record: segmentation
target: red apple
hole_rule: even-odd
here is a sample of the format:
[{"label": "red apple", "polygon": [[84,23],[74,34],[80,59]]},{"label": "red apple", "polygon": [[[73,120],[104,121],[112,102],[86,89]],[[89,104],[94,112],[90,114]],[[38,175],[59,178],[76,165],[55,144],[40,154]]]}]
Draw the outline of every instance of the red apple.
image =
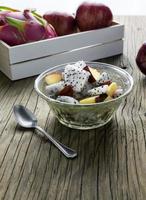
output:
[{"label": "red apple", "polygon": [[144,43],[143,44],[139,50],[136,58],[136,62],[138,67],[142,73],[146,75],[146,42]]},{"label": "red apple", "polygon": [[82,31],[86,31],[101,28],[106,27],[111,25],[113,17],[112,13],[110,9],[110,8],[103,4],[96,3],[92,3],[84,2],[78,8],[76,12],[76,18],[77,24],[79,28]]},{"label": "red apple", "polygon": [[75,18],[71,15],[66,13],[56,12],[49,12],[45,13],[43,17],[45,18],[43,19],[46,19],[48,23],[49,23],[54,27],[56,31],[58,36],[60,36],[74,33],[75,31],[76,33],[76,23]]}]

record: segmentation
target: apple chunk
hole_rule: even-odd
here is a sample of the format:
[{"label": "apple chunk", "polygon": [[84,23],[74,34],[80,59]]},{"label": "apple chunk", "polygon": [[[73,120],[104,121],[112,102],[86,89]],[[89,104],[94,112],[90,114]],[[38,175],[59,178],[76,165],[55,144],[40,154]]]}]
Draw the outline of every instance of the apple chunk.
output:
[{"label": "apple chunk", "polygon": [[68,85],[69,86],[65,86],[59,93],[59,96],[68,96],[73,97],[73,93],[74,93],[72,86]]},{"label": "apple chunk", "polygon": [[85,98],[81,100],[80,99],[80,104],[87,104],[98,103],[103,101],[107,98],[107,94],[101,94],[101,95],[90,97]]},{"label": "apple chunk", "polygon": [[107,98],[107,94],[102,94],[96,97],[96,103],[101,102],[102,102]]},{"label": "apple chunk", "polygon": [[45,78],[45,82],[49,85],[60,82],[62,79],[62,73],[60,72],[54,72],[50,74],[48,74]]},{"label": "apple chunk", "polygon": [[96,98],[99,98],[96,96],[92,97],[85,98],[81,100],[80,99],[80,104],[91,104],[96,103]]},{"label": "apple chunk", "polygon": [[99,80],[98,79],[100,75],[101,74],[97,71],[98,70],[89,66],[87,66],[83,69],[85,70],[89,72],[90,72],[91,76],[90,74],[88,81],[91,83],[93,83],[97,81],[95,80]]},{"label": "apple chunk", "polygon": [[112,82],[108,87],[107,91],[107,95],[111,97],[113,96],[115,92],[118,88],[118,86],[116,82]]}]

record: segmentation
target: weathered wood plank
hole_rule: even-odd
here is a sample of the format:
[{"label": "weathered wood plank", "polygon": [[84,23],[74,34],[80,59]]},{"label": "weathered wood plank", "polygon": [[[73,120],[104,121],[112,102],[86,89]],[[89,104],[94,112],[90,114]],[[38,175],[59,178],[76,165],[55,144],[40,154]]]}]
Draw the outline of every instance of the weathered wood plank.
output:
[{"label": "weathered wood plank", "polygon": [[[135,57],[138,49],[146,36],[146,17],[123,17],[115,18],[126,26],[124,50],[124,55],[101,60],[101,61],[114,64],[125,69],[132,74],[135,84],[132,92],[123,103],[115,115],[111,123],[102,128],[89,131],[82,131],[72,130],[60,124],[54,117],[45,101],[38,97],[33,88],[35,77],[13,82],[9,81],[0,71],[0,199],[7,200],[47,200],[92,200],[96,199],[103,200],[145,200],[146,194],[146,119],[144,115],[145,111],[146,88],[146,79],[138,70],[135,63]],[[39,124],[63,143],[70,146],[78,151],[78,157],[73,160],[68,160],[55,148],[46,140],[38,136],[30,130],[20,129],[16,124],[12,110],[14,105],[19,103],[23,104],[33,111],[39,120]]]}]

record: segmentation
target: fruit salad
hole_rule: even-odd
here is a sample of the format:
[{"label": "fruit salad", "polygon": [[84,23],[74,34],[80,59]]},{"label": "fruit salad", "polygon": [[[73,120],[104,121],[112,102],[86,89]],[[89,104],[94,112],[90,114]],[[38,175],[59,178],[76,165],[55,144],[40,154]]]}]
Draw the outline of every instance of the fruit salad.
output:
[{"label": "fruit salad", "polygon": [[52,73],[45,76],[45,91],[46,95],[58,101],[67,103],[72,104],[93,104],[110,100],[118,97],[123,94],[123,90],[120,85],[119,85],[110,78],[109,74],[105,71],[99,71],[99,70],[87,65],[84,61],[78,61],[77,63],[71,64],[66,65],[63,72],[57,71]]}]

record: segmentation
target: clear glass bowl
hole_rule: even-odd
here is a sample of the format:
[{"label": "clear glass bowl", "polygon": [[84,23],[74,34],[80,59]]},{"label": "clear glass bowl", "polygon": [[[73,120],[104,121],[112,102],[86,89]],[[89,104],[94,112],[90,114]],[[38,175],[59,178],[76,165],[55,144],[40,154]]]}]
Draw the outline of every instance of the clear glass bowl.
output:
[{"label": "clear glass bowl", "polygon": [[[129,73],[128,73],[124,70],[118,67],[108,64],[96,62],[86,62],[87,64],[88,65],[98,69],[98,71],[103,72],[103,71],[107,72],[112,79],[112,81],[114,81],[123,88],[124,92],[120,97],[107,101],[93,104],[73,105],[67,103],[61,102],[59,102],[49,97],[45,94],[45,88],[44,77],[48,74],[57,71],[64,71],[64,67],[68,64],[63,64],[49,69],[43,73],[39,75],[35,81],[35,89],[38,94],[44,99],[45,99],[54,113],[57,118],[60,122],[68,127],[76,129],[80,129],[84,130],[96,128],[100,127],[104,125],[110,121],[113,115],[113,114],[118,108],[124,98],[129,94],[132,89],[133,85],[133,79]],[[72,64],[74,63],[69,63]]]}]

